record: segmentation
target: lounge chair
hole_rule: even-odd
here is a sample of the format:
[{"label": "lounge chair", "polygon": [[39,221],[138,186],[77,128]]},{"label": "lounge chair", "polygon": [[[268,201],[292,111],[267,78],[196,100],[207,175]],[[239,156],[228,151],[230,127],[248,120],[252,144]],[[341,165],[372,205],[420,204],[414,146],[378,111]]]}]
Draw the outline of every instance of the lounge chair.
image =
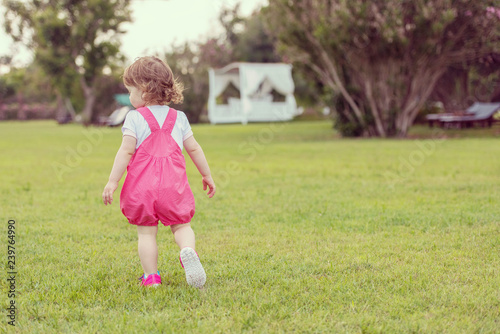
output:
[{"label": "lounge chair", "polygon": [[425,116],[431,128],[436,121],[441,127],[450,128],[452,127],[463,128],[473,127],[476,123],[484,127],[489,126],[490,128],[495,120],[493,117],[496,112],[500,111],[500,103],[482,103],[476,102],[463,113],[430,114],[430,115]]},{"label": "lounge chair", "polygon": [[129,111],[133,109],[133,108],[128,106],[124,106],[122,107],[117,109],[107,118],[106,123],[105,125],[113,127],[114,126],[119,126],[124,122],[125,118]]}]

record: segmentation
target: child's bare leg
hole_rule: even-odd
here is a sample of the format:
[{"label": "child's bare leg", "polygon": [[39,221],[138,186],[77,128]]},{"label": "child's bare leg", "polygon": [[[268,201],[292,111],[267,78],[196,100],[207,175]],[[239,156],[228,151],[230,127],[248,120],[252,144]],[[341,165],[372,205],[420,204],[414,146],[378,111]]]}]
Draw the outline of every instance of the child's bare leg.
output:
[{"label": "child's bare leg", "polygon": [[176,242],[180,248],[180,261],[184,268],[187,282],[191,287],[202,288],[206,281],[206,274],[198,256],[195,250],[195,235],[189,223],[183,224],[172,225],[171,228]]},{"label": "child's bare leg", "polygon": [[142,267],[146,275],[153,274],[157,274],[158,251],[156,239],[158,228],[158,226],[138,226],[138,251]]},{"label": "child's bare leg", "polygon": [[188,247],[195,249],[195,235],[189,223],[185,224],[181,224],[171,225],[171,230],[174,235],[175,241],[181,249]]}]

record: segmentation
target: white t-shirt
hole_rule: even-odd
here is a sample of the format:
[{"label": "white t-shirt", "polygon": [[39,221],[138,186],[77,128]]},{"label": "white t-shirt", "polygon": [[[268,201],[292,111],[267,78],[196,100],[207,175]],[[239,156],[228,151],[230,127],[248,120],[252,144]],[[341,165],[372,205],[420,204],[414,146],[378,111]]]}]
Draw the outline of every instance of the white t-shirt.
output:
[{"label": "white t-shirt", "polygon": [[[123,135],[129,135],[137,139],[136,149],[140,146],[145,139],[152,133],[147,122],[143,116],[136,110],[131,110],[127,115],[122,128]],[[194,135],[193,134],[189,122],[185,114],[181,111],[177,111],[177,118],[171,134],[173,138],[179,146],[182,152],[183,146],[183,141]],[[161,128],[167,116],[169,110],[169,106],[159,105],[148,106],[149,110],[151,111]]]}]

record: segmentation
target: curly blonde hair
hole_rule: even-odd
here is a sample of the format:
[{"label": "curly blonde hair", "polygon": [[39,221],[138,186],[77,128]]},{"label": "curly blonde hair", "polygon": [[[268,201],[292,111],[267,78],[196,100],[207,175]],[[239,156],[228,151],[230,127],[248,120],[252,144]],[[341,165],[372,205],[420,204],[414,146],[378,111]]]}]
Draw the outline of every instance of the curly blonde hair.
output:
[{"label": "curly blonde hair", "polygon": [[178,104],[183,102],[183,85],[175,78],[171,69],[167,63],[156,57],[150,56],[138,58],[129,66],[125,70],[123,76],[124,85],[136,87],[143,92],[142,98],[147,105],[165,105],[171,102]]}]

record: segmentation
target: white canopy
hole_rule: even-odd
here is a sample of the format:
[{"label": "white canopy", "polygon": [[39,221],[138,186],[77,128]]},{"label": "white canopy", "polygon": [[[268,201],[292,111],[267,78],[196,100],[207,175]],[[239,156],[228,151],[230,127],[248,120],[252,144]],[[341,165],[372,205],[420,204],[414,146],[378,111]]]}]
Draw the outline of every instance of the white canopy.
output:
[{"label": "white canopy", "polygon": [[[210,88],[208,106],[208,116],[211,123],[231,123],[240,122],[244,124],[250,121],[280,121],[292,119],[297,113],[296,103],[293,95],[294,87],[291,70],[291,65],[280,63],[232,63],[221,69],[209,69]],[[231,82],[240,92],[240,99],[229,97],[227,105],[216,105],[216,99],[227,87]],[[274,89],[285,97],[285,102],[274,102],[270,93]]]}]

